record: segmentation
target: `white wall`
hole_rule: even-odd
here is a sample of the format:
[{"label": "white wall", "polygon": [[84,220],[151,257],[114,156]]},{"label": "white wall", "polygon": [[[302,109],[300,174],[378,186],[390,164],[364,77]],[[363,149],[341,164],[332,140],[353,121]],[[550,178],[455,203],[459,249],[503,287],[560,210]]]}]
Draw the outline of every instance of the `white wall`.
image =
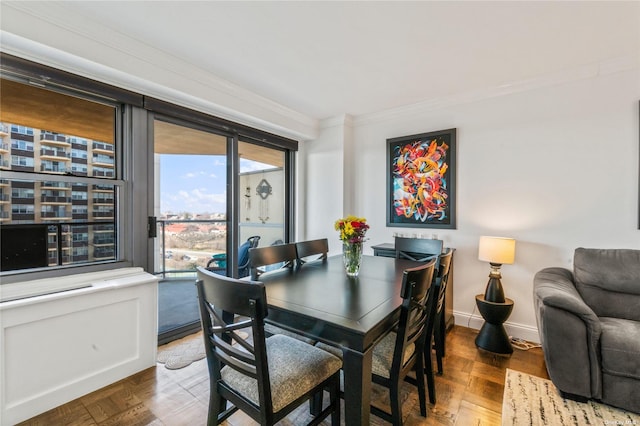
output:
[{"label": "white wall", "polygon": [[340,241],[333,226],[335,221],[343,215],[344,197],[348,196],[351,191],[346,191],[344,176],[345,141],[348,137],[349,131],[345,133],[345,119],[341,118],[323,122],[323,130],[320,136],[315,140],[302,143],[300,147],[298,166],[298,202],[298,225],[297,240],[328,237],[330,252],[337,253],[341,248]]},{"label": "white wall", "polygon": [[[483,292],[488,279],[489,265],[476,259],[478,240],[481,235],[509,236],[517,240],[515,264],[502,266],[506,296],[516,303],[508,322],[510,334],[532,339],[536,337],[536,324],[532,301],[532,279],[537,270],[550,266],[571,267],[575,247],[628,248],[640,249],[640,232],[638,228],[638,192],[640,75],[637,66],[603,75],[598,73],[586,78],[580,72],[569,82],[536,84],[513,93],[474,99],[417,106],[354,119],[353,148],[357,154],[350,163],[345,155],[343,168],[354,171],[354,185],[342,187],[342,180],[333,178],[340,168],[333,162],[340,161],[343,143],[333,127],[323,128],[319,139],[305,144],[307,189],[314,197],[306,197],[307,235],[333,235],[332,222],[344,212],[365,216],[371,226],[368,245],[393,241],[393,232],[425,234],[437,233],[447,246],[456,248],[454,264],[454,307],[457,324],[466,325],[475,306],[475,295]],[[457,230],[386,228],[386,139],[455,127],[457,131]],[[352,199],[353,211],[341,212],[331,200],[342,190],[346,199]],[[327,160],[322,163],[311,156],[320,151]],[[471,327],[482,324],[476,311]]]}]

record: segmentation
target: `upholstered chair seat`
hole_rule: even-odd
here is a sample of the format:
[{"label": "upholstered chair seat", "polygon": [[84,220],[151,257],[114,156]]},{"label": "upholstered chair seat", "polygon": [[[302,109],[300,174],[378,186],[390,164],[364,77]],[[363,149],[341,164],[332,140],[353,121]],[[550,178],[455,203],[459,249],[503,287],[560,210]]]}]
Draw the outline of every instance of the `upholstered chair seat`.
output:
[{"label": "upholstered chair seat", "polygon": [[314,345],[316,342],[316,340],[307,337],[301,334],[294,332],[289,331],[283,328],[269,323],[265,323],[265,332],[269,335],[284,335],[303,342],[310,345]]},{"label": "upholstered chair seat", "polygon": [[[385,378],[390,378],[396,340],[397,336],[395,332],[391,332],[384,337],[374,348],[372,359],[372,373]],[[415,352],[415,344],[410,344],[405,349],[402,363],[405,364]]]},{"label": "upholstered chair seat", "polygon": [[[338,371],[342,366],[342,360],[327,352],[293,338],[279,334],[266,339],[266,347],[272,399],[273,410],[277,412],[327,379]],[[257,381],[225,365],[221,371],[221,378],[232,388],[255,404],[259,405],[258,385]],[[295,382],[295,386],[290,385]]]}]

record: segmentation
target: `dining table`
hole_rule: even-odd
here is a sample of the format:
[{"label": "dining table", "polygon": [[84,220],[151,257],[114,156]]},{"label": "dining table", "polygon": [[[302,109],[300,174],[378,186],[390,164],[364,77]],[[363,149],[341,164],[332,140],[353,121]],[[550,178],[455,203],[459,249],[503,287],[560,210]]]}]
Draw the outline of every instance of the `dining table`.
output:
[{"label": "dining table", "polygon": [[403,271],[421,264],[408,260],[364,255],[358,276],[352,278],[346,274],[342,256],[331,256],[324,260],[305,263],[299,268],[287,268],[262,274],[259,279],[266,287],[268,310],[267,322],[316,340],[337,346],[343,351],[345,425],[369,425],[370,411],[372,364],[373,348],[398,322],[402,300],[400,296]]}]

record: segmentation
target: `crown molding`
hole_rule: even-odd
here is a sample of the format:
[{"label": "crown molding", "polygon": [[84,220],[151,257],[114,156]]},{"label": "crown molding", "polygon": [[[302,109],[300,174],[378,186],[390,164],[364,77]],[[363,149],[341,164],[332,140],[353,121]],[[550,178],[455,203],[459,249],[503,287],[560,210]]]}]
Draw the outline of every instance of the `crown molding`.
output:
[{"label": "crown molding", "polygon": [[354,116],[347,114],[337,115],[339,116],[330,117],[319,121],[319,129],[325,129],[333,127],[354,127]]},{"label": "crown molding", "polygon": [[390,109],[357,116],[354,120],[354,125],[363,125],[423,114],[427,112],[457,105],[475,102],[486,99],[498,97],[560,85],[575,81],[628,71],[640,68],[640,54],[618,57],[554,73],[546,74],[529,79],[497,86],[431,99],[425,101]]},{"label": "crown molding", "polygon": [[169,102],[253,127],[295,139],[314,139],[318,133],[318,120],[300,113],[218,77],[196,66],[159,49],[106,27],[98,22],[80,14],[67,4],[38,2],[38,8],[31,8],[28,2],[2,3],[3,28],[0,32],[0,48],[7,53],[97,80]]}]

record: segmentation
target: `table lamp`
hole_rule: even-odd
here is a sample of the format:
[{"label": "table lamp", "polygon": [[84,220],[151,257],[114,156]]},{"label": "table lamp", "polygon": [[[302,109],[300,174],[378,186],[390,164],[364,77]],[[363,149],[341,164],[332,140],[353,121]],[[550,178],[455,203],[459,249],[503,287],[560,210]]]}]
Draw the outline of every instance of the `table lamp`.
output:
[{"label": "table lamp", "polygon": [[479,252],[478,256],[479,260],[489,262],[491,267],[489,278],[484,297],[486,301],[498,303],[505,303],[505,298],[504,291],[502,286],[500,268],[502,264],[513,264],[515,255],[515,240],[511,238],[481,236],[479,244]]}]

